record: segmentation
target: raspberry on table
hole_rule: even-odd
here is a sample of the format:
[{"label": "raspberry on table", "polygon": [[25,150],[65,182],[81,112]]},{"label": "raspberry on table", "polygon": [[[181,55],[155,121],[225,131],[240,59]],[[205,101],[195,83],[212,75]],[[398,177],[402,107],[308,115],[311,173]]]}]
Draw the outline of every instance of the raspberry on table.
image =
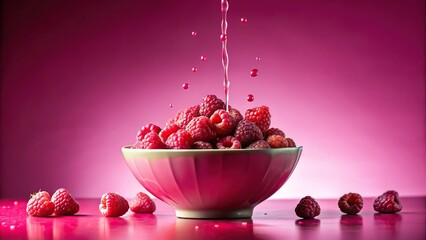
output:
[{"label": "raspberry on table", "polygon": [[200,115],[210,117],[216,110],[221,109],[226,109],[226,105],[225,104],[221,99],[217,98],[217,96],[213,95],[208,95],[204,97],[201,104],[200,105]]},{"label": "raspberry on table", "polygon": [[54,204],[55,205],[54,214],[57,215],[72,215],[76,214],[79,210],[80,209],[79,205],[76,200],[72,197],[68,190],[64,188],[60,188],[53,194],[51,200]]},{"label": "raspberry on table", "polygon": [[138,129],[137,136],[137,141],[141,141],[147,133],[152,132],[154,132],[159,133],[161,130],[161,128],[154,124],[150,123],[144,126],[139,130]]},{"label": "raspberry on table", "polygon": [[130,210],[136,213],[152,214],[156,210],[156,206],[152,199],[146,194],[142,192],[138,192],[140,193],[137,193],[136,197],[130,204]]},{"label": "raspberry on table", "polygon": [[216,146],[219,149],[241,149],[241,145],[240,141],[239,141],[233,136],[227,136],[221,138],[217,141]]},{"label": "raspberry on table", "polygon": [[400,201],[398,192],[394,191],[395,190],[390,190],[377,197],[374,201],[373,206],[374,210],[380,213],[396,213],[402,210],[402,205]]},{"label": "raspberry on table", "polygon": [[49,216],[53,214],[55,209],[55,205],[51,200],[50,194],[48,192],[44,191],[39,191],[39,192],[32,194],[31,197],[27,203],[26,210],[27,213],[31,216],[41,217],[45,217]]},{"label": "raspberry on table", "polygon": [[154,132],[149,132],[151,133],[146,134],[144,138],[140,141],[135,144],[134,148],[151,149],[165,149],[166,147],[166,146],[161,139],[158,133]]},{"label": "raspberry on table", "polygon": [[99,209],[102,215],[106,217],[118,217],[123,215],[128,211],[129,207],[127,200],[118,194],[116,193],[108,192],[110,193],[103,194],[101,198],[101,203],[100,201]]},{"label": "raspberry on table", "polygon": [[176,132],[171,134],[166,141],[166,144],[168,148],[175,149],[190,149],[194,141],[190,133],[184,129],[180,129]]},{"label": "raspberry on table", "polygon": [[213,149],[213,147],[211,143],[202,141],[197,141],[193,143],[192,148],[195,149]]},{"label": "raspberry on table", "polygon": [[210,120],[213,125],[216,132],[218,136],[225,136],[231,133],[234,129],[233,120],[229,113],[226,110],[222,109],[218,109],[211,115]]},{"label": "raspberry on table", "polygon": [[265,140],[270,136],[273,135],[279,135],[283,137],[286,137],[285,133],[281,130],[278,128],[270,128],[264,132],[263,133]]},{"label": "raspberry on table", "polygon": [[259,140],[252,143],[246,148],[250,149],[258,149],[271,148],[271,146],[266,141],[262,139],[263,140]]},{"label": "raspberry on table", "polygon": [[159,135],[164,144],[166,142],[168,138],[171,134],[176,132],[180,129],[181,129],[178,125],[174,123],[171,123],[167,125],[160,131]]},{"label": "raspberry on table", "polygon": [[288,138],[288,136],[286,139],[288,143],[288,147],[296,147],[296,144],[292,138]]},{"label": "raspberry on table", "polygon": [[241,120],[238,124],[235,131],[234,135],[241,143],[243,148],[258,140],[263,140],[263,136],[261,131],[258,126],[254,123],[250,121],[246,120]]},{"label": "raspberry on table", "polygon": [[350,192],[341,196],[338,202],[339,209],[344,213],[346,213],[352,215],[359,213],[363,207],[363,199],[361,195],[357,193],[354,193]]},{"label": "raspberry on table", "polygon": [[267,106],[260,106],[262,107],[257,107],[250,109],[248,109],[245,113],[245,119],[255,123],[260,129],[263,133],[269,129],[271,122],[271,115]]},{"label": "raspberry on table", "polygon": [[305,196],[307,197],[302,198],[298,204],[295,209],[296,215],[301,218],[307,219],[311,219],[319,215],[320,215],[321,210],[319,205],[316,201],[315,199],[310,196]]},{"label": "raspberry on table", "polygon": [[176,114],[175,120],[175,124],[179,126],[181,128],[185,128],[188,123],[195,117],[201,116],[200,115],[199,111],[200,109],[200,105],[195,105],[193,106],[188,108],[180,111]]},{"label": "raspberry on table", "polygon": [[284,137],[281,135],[270,135],[266,140],[268,144],[269,144],[271,148],[285,148],[289,146],[288,142],[285,137]]},{"label": "raspberry on table", "polygon": [[185,129],[190,133],[194,141],[202,141],[211,142],[216,139],[216,132],[212,129],[214,128],[209,118],[205,116],[200,116],[192,119],[188,124]]}]

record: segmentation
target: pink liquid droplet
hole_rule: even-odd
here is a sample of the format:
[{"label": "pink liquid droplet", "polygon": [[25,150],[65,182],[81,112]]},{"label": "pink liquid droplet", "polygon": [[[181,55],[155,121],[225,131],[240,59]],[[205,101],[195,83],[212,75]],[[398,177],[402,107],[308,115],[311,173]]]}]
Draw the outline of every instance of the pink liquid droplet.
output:
[{"label": "pink liquid droplet", "polygon": [[260,57],[256,57],[255,59],[256,61],[260,61]]},{"label": "pink liquid droplet", "polygon": [[195,67],[193,67],[192,70],[192,72],[197,72],[197,68]]},{"label": "pink liquid droplet", "polygon": [[204,56],[201,56],[201,59],[200,57],[201,61],[206,61],[206,56],[202,55]]},{"label": "pink liquid droplet", "polygon": [[250,74],[252,77],[256,77],[258,74],[258,69],[252,69],[250,73]]},{"label": "pink liquid droplet", "polygon": [[11,225],[10,228],[10,230],[14,230],[15,229],[15,225]]},{"label": "pink liquid droplet", "polygon": [[18,201],[14,201],[14,204],[15,206],[18,205]]},{"label": "pink liquid droplet", "polygon": [[184,83],[182,87],[184,88],[182,89],[186,89],[185,90],[189,88],[189,83]]},{"label": "pink liquid droplet", "polygon": [[248,102],[253,102],[254,100],[254,95],[252,94],[248,94],[247,99]]},{"label": "pink liquid droplet", "polygon": [[195,37],[197,34],[194,30],[192,33],[192,37],[193,35]]},{"label": "pink liquid droplet", "polygon": [[173,108],[173,104],[169,104],[169,107],[172,108]]},{"label": "pink liquid droplet", "polygon": [[241,18],[241,22],[243,23],[247,23],[248,19],[247,21],[247,18]]},{"label": "pink liquid droplet", "polygon": [[223,41],[227,40],[227,35],[225,34],[221,34],[220,36],[220,40]]}]

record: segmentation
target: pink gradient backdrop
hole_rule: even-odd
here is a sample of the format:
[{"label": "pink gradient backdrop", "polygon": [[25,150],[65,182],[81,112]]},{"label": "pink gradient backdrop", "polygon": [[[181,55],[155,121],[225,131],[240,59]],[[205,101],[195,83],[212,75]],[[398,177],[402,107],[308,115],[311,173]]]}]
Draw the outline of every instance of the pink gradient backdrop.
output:
[{"label": "pink gradient backdrop", "polygon": [[[164,124],[178,109],[198,103],[205,94],[215,94],[223,98],[222,69],[220,58],[220,0],[154,1],[20,1],[4,1],[2,18],[1,67],[1,173],[0,193],[2,198],[28,197],[29,193],[42,189],[52,192],[60,187],[67,187],[75,197],[100,197],[104,192],[114,191],[130,198],[142,189],[125,164],[120,150],[123,145],[131,144],[139,127],[148,123]],[[270,105],[273,126],[281,128],[305,148],[301,160],[292,177],[273,198],[286,198],[310,195],[317,197],[337,197],[349,191],[358,192],[365,196],[375,196],[389,189],[396,189],[403,195],[426,195],[425,109],[425,3],[421,0],[358,0],[338,1],[294,0],[230,1],[229,20],[229,51],[230,57],[231,105],[241,110],[261,105]],[[251,79],[249,72],[252,67],[259,68],[259,76]],[[250,103],[245,100],[248,93],[254,93],[255,101]],[[181,85],[185,82],[191,83],[189,90],[183,91]],[[238,20],[243,16],[249,19],[245,26]],[[207,55],[207,62],[200,62],[200,55]],[[198,73],[190,72],[193,65],[198,67]],[[197,31],[197,37],[191,37],[191,31]]]}]

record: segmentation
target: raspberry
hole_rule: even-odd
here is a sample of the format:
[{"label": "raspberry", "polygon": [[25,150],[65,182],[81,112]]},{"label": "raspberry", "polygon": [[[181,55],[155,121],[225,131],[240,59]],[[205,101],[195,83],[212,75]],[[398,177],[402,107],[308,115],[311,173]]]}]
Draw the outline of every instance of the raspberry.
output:
[{"label": "raspberry", "polygon": [[73,215],[78,212],[80,208],[78,203],[75,200],[70,194],[68,190],[64,188],[60,188],[53,194],[51,200],[54,204],[55,205],[54,212],[55,215]]},{"label": "raspberry", "polygon": [[162,141],[165,143],[169,136],[173,133],[177,132],[180,128],[174,123],[169,123],[171,124],[167,124],[160,132],[159,135]]},{"label": "raspberry", "polygon": [[247,146],[252,143],[258,140],[262,140],[263,136],[261,131],[253,122],[246,120],[241,120],[238,124],[236,128],[234,136],[240,141],[243,147]]},{"label": "raspberry", "polygon": [[147,194],[140,192],[138,193],[137,193],[136,197],[130,204],[130,210],[136,213],[152,213],[156,210],[156,206],[154,202],[152,200]]},{"label": "raspberry", "polygon": [[26,209],[27,213],[32,216],[43,217],[49,216],[53,214],[54,212],[55,206],[53,202],[52,203],[51,198],[48,192],[44,191],[40,191],[31,195],[31,199],[28,201]]},{"label": "raspberry", "polygon": [[296,147],[296,145],[293,139],[289,138],[286,138],[286,139],[288,143],[288,147]]},{"label": "raspberry", "polygon": [[149,132],[151,133],[146,134],[144,138],[140,142],[136,144],[135,148],[150,149],[162,149],[166,148],[166,146],[162,141],[158,133],[154,132]]},{"label": "raspberry", "polygon": [[129,207],[127,200],[118,194],[116,193],[108,192],[110,193],[103,194],[101,198],[101,203],[100,201],[99,209],[102,215],[106,217],[118,217],[123,215],[128,211]]},{"label": "raspberry", "polygon": [[214,112],[210,118],[210,120],[213,125],[216,132],[218,136],[225,136],[229,134],[233,131],[233,120],[229,113],[225,110],[223,109],[219,109]]},{"label": "raspberry", "polygon": [[166,142],[166,144],[168,148],[177,149],[189,149],[193,143],[193,138],[192,138],[190,133],[187,131],[183,129],[180,129],[176,132],[171,134],[168,138]]},{"label": "raspberry", "polygon": [[338,204],[339,207],[342,212],[345,213],[352,215],[359,213],[363,207],[363,199],[361,195],[357,193],[353,193],[349,192],[351,193],[345,194],[339,199]]},{"label": "raspberry", "polygon": [[197,141],[193,143],[192,148],[195,149],[213,149],[213,147],[211,143],[202,141]]},{"label": "raspberry", "polygon": [[196,105],[178,112],[175,118],[175,124],[179,126],[181,128],[185,128],[186,125],[195,117],[201,116],[200,115],[199,111],[200,107],[199,105]]},{"label": "raspberry", "polygon": [[270,126],[271,122],[271,115],[267,106],[260,106],[262,107],[257,107],[250,109],[247,110],[245,114],[245,119],[255,123],[260,129],[263,132],[268,130]]},{"label": "raspberry", "polygon": [[208,95],[204,97],[202,102],[200,105],[200,115],[210,117],[216,110],[220,109],[224,109],[226,108],[225,104],[222,100],[218,98],[214,95]]},{"label": "raspberry", "polygon": [[233,121],[233,128],[235,128],[242,119],[243,121],[243,117],[241,113],[236,109],[229,106],[229,114],[231,117]]},{"label": "raspberry", "polygon": [[279,135],[283,137],[286,137],[285,133],[281,130],[277,128],[270,128],[264,132],[263,133],[265,140],[270,136],[273,135]]},{"label": "raspberry", "polygon": [[288,147],[288,143],[285,137],[284,137],[280,135],[270,135],[266,140],[268,144],[269,144],[271,148],[283,148]]},{"label": "raspberry", "polygon": [[373,204],[374,210],[380,213],[394,213],[398,212],[402,210],[402,205],[399,198],[399,194],[395,191],[391,190],[384,193],[376,198]]},{"label": "raspberry", "polygon": [[186,129],[191,135],[194,141],[202,141],[211,142],[216,139],[216,134],[213,130],[213,126],[209,118],[205,116],[200,116],[192,119],[186,127]]},{"label": "raspberry", "polygon": [[250,144],[247,148],[250,149],[256,149],[271,148],[269,144],[264,140],[259,140],[257,141],[256,141]]},{"label": "raspberry", "polygon": [[311,219],[320,214],[321,210],[319,205],[312,197],[308,196],[307,196],[303,198],[302,198],[298,204],[295,209],[296,215],[301,218],[307,219]]},{"label": "raspberry", "polygon": [[231,136],[227,136],[222,138],[217,141],[216,146],[219,149],[241,149],[241,145],[240,141],[238,141],[235,137]]},{"label": "raspberry", "polygon": [[144,126],[138,131],[136,139],[139,141],[141,141],[147,133],[152,132],[154,132],[159,133],[161,130],[162,129],[158,126],[150,123]]}]

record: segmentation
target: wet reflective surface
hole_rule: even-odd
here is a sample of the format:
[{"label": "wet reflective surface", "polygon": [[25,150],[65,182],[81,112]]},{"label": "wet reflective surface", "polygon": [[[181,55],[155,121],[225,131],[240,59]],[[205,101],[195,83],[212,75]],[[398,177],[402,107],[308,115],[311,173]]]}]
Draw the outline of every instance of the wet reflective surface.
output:
[{"label": "wet reflective surface", "polygon": [[222,220],[212,220],[180,219],[175,217],[173,208],[155,199],[157,207],[155,214],[134,214],[130,211],[120,218],[105,218],[98,211],[99,199],[78,199],[80,206],[80,212],[74,216],[53,216],[44,218],[28,216],[25,210],[27,200],[0,200],[0,239],[192,239],[316,239],[426,239],[426,197],[418,197],[416,198],[401,198],[404,210],[397,214],[379,214],[374,212],[372,207],[373,199],[364,199],[364,207],[360,213],[352,216],[341,214],[337,206],[337,199],[331,200],[317,199],[322,210],[317,219],[307,220],[298,219],[293,210],[299,200],[268,200],[257,206],[252,219]]}]

